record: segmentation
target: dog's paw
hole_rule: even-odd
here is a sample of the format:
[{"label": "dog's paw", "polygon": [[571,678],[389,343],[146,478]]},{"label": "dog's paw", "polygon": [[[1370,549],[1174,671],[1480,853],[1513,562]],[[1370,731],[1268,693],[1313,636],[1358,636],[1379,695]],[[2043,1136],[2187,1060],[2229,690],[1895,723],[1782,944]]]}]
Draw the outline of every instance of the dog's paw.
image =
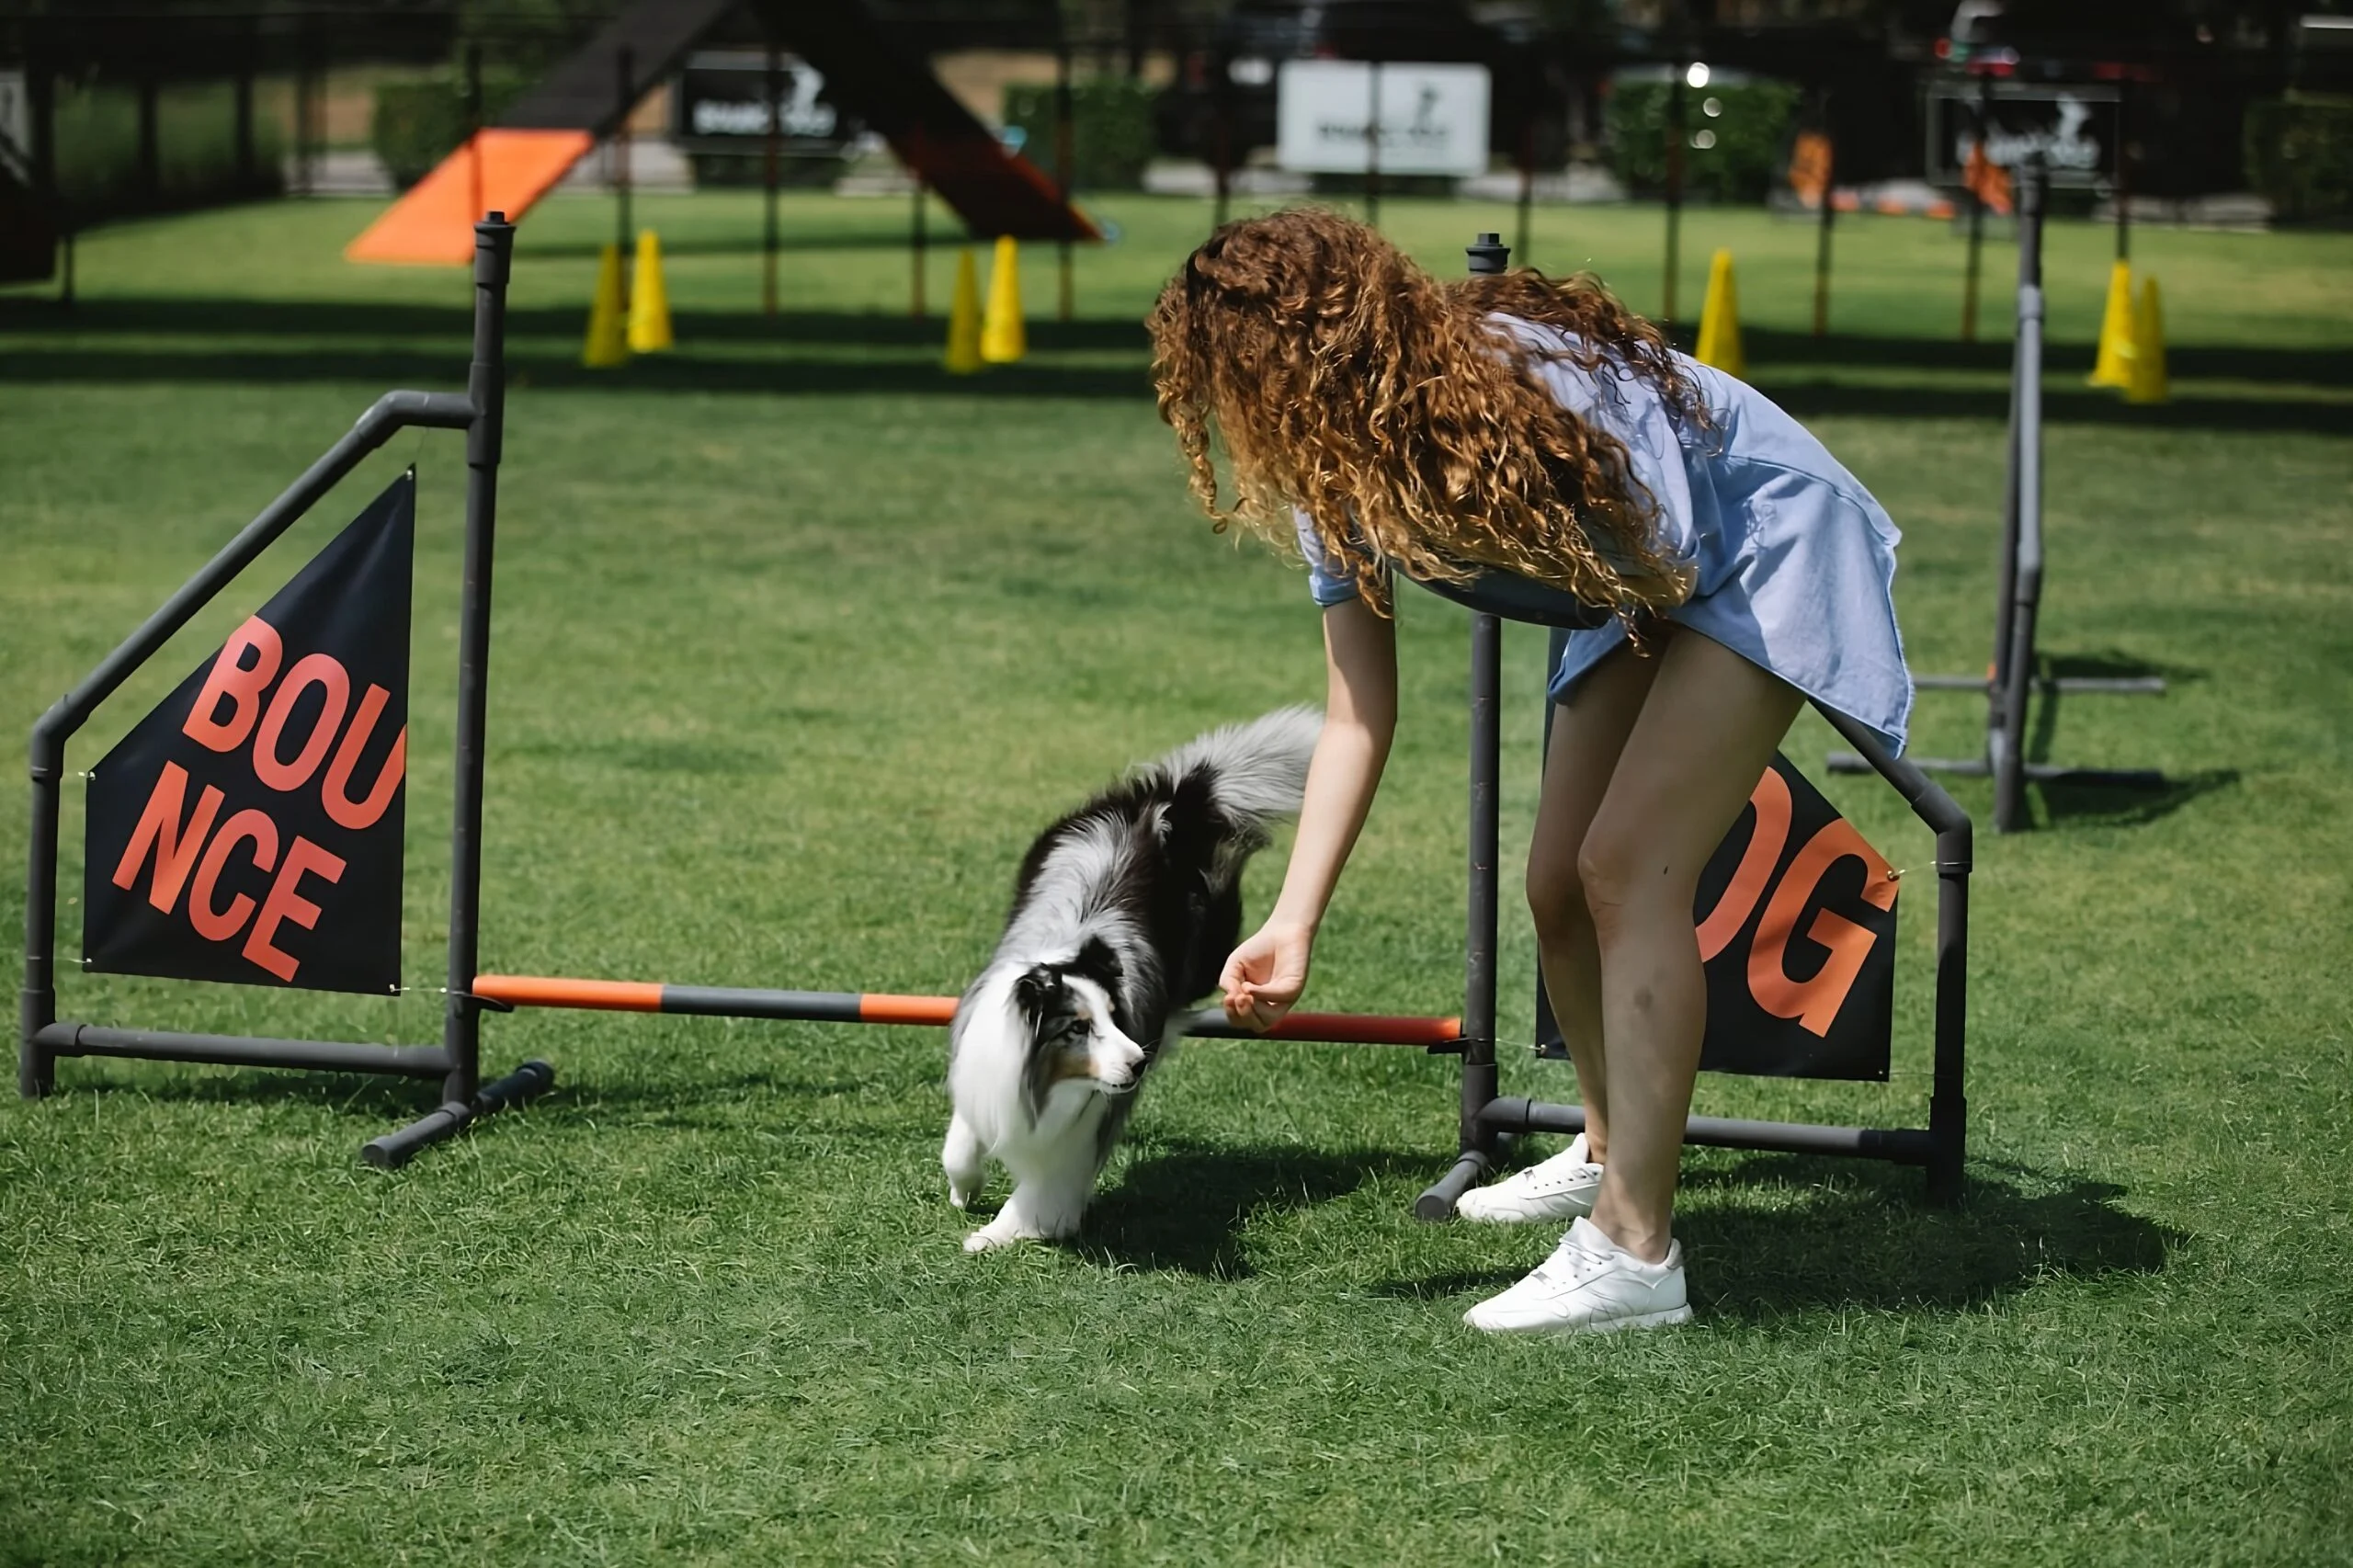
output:
[{"label": "dog's paw", "polygon": [[1009,1228],[994,1223],[970,1233],[963,1242],[963,1251],[975,1254],[1014,1244],[1028,1238]]},{"label": "dog's paw", "polygon": [[982,1194],[980,1183],[964,1184],[951,1178],[949,1188],[949,1199],[952,1206],[959,1210],[968,1210]]}]

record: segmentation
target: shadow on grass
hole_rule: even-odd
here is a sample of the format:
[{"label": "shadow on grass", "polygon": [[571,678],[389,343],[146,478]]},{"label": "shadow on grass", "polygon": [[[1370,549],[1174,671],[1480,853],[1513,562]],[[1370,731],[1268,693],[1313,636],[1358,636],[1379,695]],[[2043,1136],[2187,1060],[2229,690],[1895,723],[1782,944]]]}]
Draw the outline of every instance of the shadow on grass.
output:
[{"label": "shadow on grass", "polygon": [[2152,788],[2120,787],[2094,782],[2045,781],[2033,786],[2040,795],[2049,824],[2055,827],[2072,824],[2089,826],[2138,826],[2160,821],[2200,798],[2239,784],[2242,775],[2238,769],[2224,768],[2164,776],[2163,785]]},{"label": "shadow on grass", "polygon": [[[2238,784],[2241,775],[2237,769],[2223,768],[2162,776],[2162,782],[2136,786],[2095,780],[2047,780],[2033,786],[2041,797],[2047,820],[2054,826],[2069,822],[2107,826],[2138,826],[2163,819],[2201,797]],[[2112,652],[2093,654],[2047,655],[2040,662],[2047,677],[2113,679],[2160,677],[2172,688],[2209,679],[2209,672],[2201,667],[2163,665]],[[2163,700],[2162,695],[2044,692],[2032,695],[2026,754],[2035,763],[2052,763],[2062,709],[2069,704]],[[2130,769],[2142,766],[2133,758],[2094,758],[2070,755],[2062,759],[2067,766]]]},{"label": "shadow on grass", "polygon": [[[460,377],[469,315],[457,297],[447,306],[388,301],[150,297],[86,300],[69,312],[46,301],[0,298],[0,331],[68,335],[72,341],[18,343],[0,361],[0,383],[360,381],[383,386],[454,384]],[[769,393],[937,392],[970,391],[971,381],[944,374],[932,361],[945,324],[889,312],[797,312],[768,318],[755,311],[676,306],[673,313],[681,349],[608,371],[583,371],[570,348],[584,328],[585,300],[510,309],[511,369],[536,385],[613,391],[675,389]],[[2180,347],[2169,355],[2176,380],[2226,378],[2272,389],[2267,396],[2202,397],[2192,387],[2164,406],[2128,406],[2109,392],[2075,384],[2073,359],[2054,364],[2044,407],[2052,423],[2130,425],[2184,429],[2353,433],[2353,401],[2299,394],[2297,388],[2353,386],[2352,357],[2318,350]],[[2008,347],[1915,338],[1751,334],[1761,384],[1796,416],[2006,419],[2006,386],[1897,386],[1837,381],[1837,368],[2006,370]],[[1140,319],[1118,316],[1031,324],[1031,346],[1050,358],[993,371],[986,384],[999,395],[1146,398],[1146,342]],[[920,357],[875,360],[848,356],[755,357],[766,347],[901,349]],[[1132,353],[1133,366],[1054,366],[1050,356],[1063,351]],[[698,358],[698,345],[726,345],[727,357]],[[1827,379],[1783,381],[1779,373],[1817,371]],[[538,352],[546,339],[568,346],[561,355]],[[108,334],[146,341],[109,345]]]},{"label": "shadow on grass", "polygon": [[2210,671],[2204,667],[2156,662],[2109,649],[2098,653],[2077,654],[2040,654],[2042,676],[2061,679],[2137,679],[2154,676],[2163,679],[2169,687],[2195,684],[2210,678]]},{"label": "shadow on grass", "polygon": [[[1806,1156],[1757,1155],[1728,1166],[1702,1166],[1688,1174],[1675,1228],[1686,1250],[1695,1305],[1707,1316],[1756,1322],[1821,1308],[1953,1311],[2013,1294],[2047,1280],[2159,1272],[2188,1234],[2120,1209],[2124,1189],[2112,1184],[2048,1177],[2026,1168],[1972,1162],[1962,1202],[1949,1210],[1925,1204],[1917,1171]],[[1495,1290],[1517,1279],[1520,1269],[1456,1272],[1377,1287],[1379,1293],[1435,1298]],[[1754,1202],[1760,1190],[1787,1201]]]},{"label": "shadow on grass", "polygon": [[[2178,392],[2170,403],[2132,406],[2098,389],[2045,388],[2045,424],[2056,426],[2125,426],[2165,429],[2280,434],[2353,434],[2353,400],[2298,396],[2283,392],[2262,397],[2206,397]],[[1787,412],[1802,421],[1824,416],[1919,420],[2006,419],[2009,396],[2006,384],[1984,387],[1893,386],[1881,382],[1780,381],[1772,366],[1758,366],[1751,379]]]},{"label": "shadow on grass", "polygon": [[124,1059],[64,1057],[58,1060],[55,1093],[61,1097],[79,1094],[131,1094],[154,1102],[226,1106],[295,1105],[326,1109],[358,1121],[380,1121],[404,1126],[435,1108],[440,1101],[438,1079],[278,1068],[204,1065],[158,1082],[128,1083],[98,1077],[90,1063]]},{"label": "shadow on grass", "polygon": [[1403,1173],[1427,1173],[1433,1163],[1427,1153],[1362,1150],[1336,1153],[1300,1148],[1258,1150],[1176,1142],[1138,1158],[1097,1197],[1072,1249],[1077,1256],[1108,1265],[1150,1270],[1174,1270],[1216,1278],[1244,1278],[1254,1271],[1239,1249],[1239,1232],[1255,1214],[1307,1208],[1349,1193],[1371,1180]]},{"label": "shadow on grass", "polygon": [[[2013,362],[2013,345],[2006,339],[1964,343],[1954,337],[1885,336],[1836,333],[1816,337],[1806,332],[1746,325],[1742,331],[1748,358],[1763,369],[1887,366],[1944,370],[1987,370],[2007,373]],[[2177,345],[2167,347],[2168,371],[2174,378],[2206,378],[2353,388],[2353,358],[2337,349],[2218,345]],[[2047,346],[2045,368],[2049,379],[2082,378],[2093,369],[2096,344],[2068,342]]]}]

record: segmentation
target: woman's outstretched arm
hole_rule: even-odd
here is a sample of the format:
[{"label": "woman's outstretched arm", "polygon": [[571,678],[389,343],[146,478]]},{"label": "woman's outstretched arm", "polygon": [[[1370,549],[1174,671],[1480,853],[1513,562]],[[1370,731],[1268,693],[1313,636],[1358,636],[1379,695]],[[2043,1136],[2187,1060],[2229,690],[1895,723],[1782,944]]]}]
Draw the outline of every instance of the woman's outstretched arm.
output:
[{"label": "woman's outstretched arm", "polygon": [[1327,703],[1324,727],[1311,762],[1296,838],[1280,896],[1265,924],[1232,954],[1221,976],[1225,1013],[1239,1027],[1263,1029],[1277,1021],[1297,1002],[1306,983],[1312,946],[1338,878],[1367,816],[1390,749],[1396,718],[1397,685],[1394,623],[1356,598],[1326,608],[1324,619],[1327,669]]}]

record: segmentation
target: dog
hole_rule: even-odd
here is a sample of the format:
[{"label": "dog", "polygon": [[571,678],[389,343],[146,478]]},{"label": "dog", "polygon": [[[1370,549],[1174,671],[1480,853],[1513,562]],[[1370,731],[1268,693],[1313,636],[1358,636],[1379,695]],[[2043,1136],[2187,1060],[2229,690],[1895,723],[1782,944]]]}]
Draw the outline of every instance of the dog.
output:
[{"label": "dog", "polygon": [[1207,733],[1130,775],[1043,831],[1023,858],[1004,934],[991,962],[961,997],[951,1025],[948,1083],[954,1108],[941,1153],[952,1204],[964,1210],[982,1195],[988,1161],[1003,1164],[1015,1185],[1000,1213],[964,1242],[974,1253],[1022,1240],[1062,1240],[1074,1233],[1096,1181],[1128,1119],[1143,1076],[1182,1031],[1181,1007],[1216,987],[1223,962],[1241,935],[1240,874],[1250,857],[1267,843],[1269,824],[1297,812],[1322,718],[1312,710],[1293,707]]}]

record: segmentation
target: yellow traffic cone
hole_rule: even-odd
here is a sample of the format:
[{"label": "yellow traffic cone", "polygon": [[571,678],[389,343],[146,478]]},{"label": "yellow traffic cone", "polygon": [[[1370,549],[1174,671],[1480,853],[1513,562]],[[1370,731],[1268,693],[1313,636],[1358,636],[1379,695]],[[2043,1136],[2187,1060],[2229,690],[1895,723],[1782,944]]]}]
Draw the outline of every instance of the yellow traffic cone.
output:
[{"label": "yellow traffic cone", "polygon": [[602,250],[581,363],[587,368],[610,368],[625,363],[630,356],[626,333],[621,262],[618,244],[608,244]]},{"label": "yellow traffic cone", "polygon": [[984,367],[982,347],[983,333],[975,257],[971,246],[961,248],[949,322],[949,333],[943,364],[948,372],[960,375],[976,373]]},{"label": "yellow traffic cone", "polygon": [[2130,382],[2125,392],[2125,402],[2137,404],[2163,403],[2169,401],[2169,384],[2165,352],[2161,299],[2157,280],[2153,276],[2143,280],[2138,309],[2132,321],[2132,355]]},{"label": "yellow traffic cone", "polygon": [[1703,307],[1696,354],[1697,359],[1732,376],[1745,374],[1745,358],[1738,315],[1737,291],[1732,255],[1728,249],[1718,249],[1713,256]]},{"label": "yellow traffic cone", "polygon": [[628,348],[636,353],[665,351],[675,345],[662,267],[660,243],[654,230],[641,230],[637,244],[628,318]]},{"label": "yellow traffic cone", "polygon": [[2086,384],[2127,389],[2132,384],[2134,345],[2133,302],[2130,263],[2120,259],[2113,262],[2103,315],[2096,364]]},{"label": "yellow traffic cone", "polygon": [[1011,235],[1000,235],[996,241],[989,293],[979,341],[980,358],[990,363],[1000,364],[1018,361],[1027,354],[1018,272],[1018,244]]}]

